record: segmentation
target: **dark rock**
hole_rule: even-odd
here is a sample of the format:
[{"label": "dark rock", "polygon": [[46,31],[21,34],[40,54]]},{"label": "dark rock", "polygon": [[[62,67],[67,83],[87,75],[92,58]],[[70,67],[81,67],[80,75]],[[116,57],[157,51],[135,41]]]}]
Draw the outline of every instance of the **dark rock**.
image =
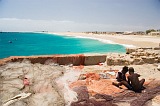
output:
[{"label": "dark rock", "polygon": [[158,87],[150,89],[148,89],[140,95],[137,99],[133,100],[130,104],[132,106],[142,106],[148,101],[152,99],[159,93],[160,95],[160,86],[158,86]]},{"label": "dark rock", "polygon": [[113,97],[109,95],[101,94],[97,94],[93,96],[97,99],[106,99],[104,100],[109,101],[113,100]]},{"label": "dark rock", "polygon": [[88,100],[89,98],[88,90],[86,86],[79,86],[81,87],[77,87],[73,88],[73,92],[74,91],[77,93],[78,97],[78,101]]},{"label": "dark rock", "polygon": [[80,87],[76,87],[72,89],[77,93],[78,97],[78,101],[76,102],[71,103],[71,106],[117,106],[117,105],[112,103],[113,98],[111,98],[113,97],[108,95],[102,94],[97,94],[93,96],[95,97],[91,97],[89,98],[88,90],[86,86],[82,86]]}]

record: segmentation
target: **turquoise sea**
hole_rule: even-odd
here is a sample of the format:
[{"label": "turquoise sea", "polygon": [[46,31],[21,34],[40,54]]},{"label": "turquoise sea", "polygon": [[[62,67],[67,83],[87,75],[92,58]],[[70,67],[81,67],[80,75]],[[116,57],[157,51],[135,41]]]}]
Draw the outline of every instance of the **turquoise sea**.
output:
[{"label": "turquoise sea", "polygon": [[61,54],[73,54],[92,53],[100,53],[117,52],[124,53],[125,51],[125,47],[121,45],[115,44],[110,44],[104,43],[100,41],[91,39],[83,38],[79,38],[67,36],[62,36],[50,34],[38,33],[31,33],[13,32],[3,32],[1,33],[0,34],[0,59],[5,58],[11,56],[21,56],[40,55]]}]

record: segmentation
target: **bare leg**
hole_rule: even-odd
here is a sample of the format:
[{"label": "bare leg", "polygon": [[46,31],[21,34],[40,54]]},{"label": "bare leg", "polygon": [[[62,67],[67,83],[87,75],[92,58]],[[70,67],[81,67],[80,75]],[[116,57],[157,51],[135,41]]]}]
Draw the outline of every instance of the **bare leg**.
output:
[{"label": "bare leg", "polygon": [[128,83],[127,81],[122,81],[118,83],[112,82],[112,84],[118,87],[122,85],[123,85],[127,88],[131,90],[132,88]]},{"label": "bare leg", "polygon": [[144,90],[145,88],[143,85],[145,81],[145,79],[142,79],[140,80],[141,90]]},{"label": "bare leg", "polygon": [[119,83],[113,82],[112,81],[112,85],[117,86],[115,87],[119,87],[121,85]]},{"label": "bare leg", "polygon": [[140,84],[142,87],[145,81],[145,79],[141,79],[140,82]]},{"label": "bare leg", "polygon": [[132,88],[128,83],[127,81],[121,81],[120,84],[123,85],[130,90],[132,90]]}]

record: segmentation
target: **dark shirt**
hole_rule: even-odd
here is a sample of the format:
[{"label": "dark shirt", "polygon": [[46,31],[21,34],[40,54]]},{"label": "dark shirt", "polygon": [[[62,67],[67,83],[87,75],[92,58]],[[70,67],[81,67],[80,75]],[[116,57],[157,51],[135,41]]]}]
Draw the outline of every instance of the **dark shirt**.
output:
[{"label": "dark shirt", "polygon": [[123,72],[118,72],[117,75],[116,79],[118,79],[116,80],[120,82],[121,81],[126,81],[126,77],[125,74],[121,73]]}]

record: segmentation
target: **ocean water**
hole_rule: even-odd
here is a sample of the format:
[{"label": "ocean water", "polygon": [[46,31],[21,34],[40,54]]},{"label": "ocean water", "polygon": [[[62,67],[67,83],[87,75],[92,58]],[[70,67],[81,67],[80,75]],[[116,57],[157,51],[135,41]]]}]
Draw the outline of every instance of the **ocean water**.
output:
[{"label": "ocean water", "polygon": [[52,34],[36,33],[8,32],[2,32],[4,33],[0,33],[0,57],[1,59],[4,58],[11,56],[22,56],[41,55],[60,54],[73,54],[92,53],[103,53],[114,52],[123,53],[125,52],[125,48],[123,45],[115,44],[111,44],[99,41],[100,40],[85,38],[65,36],[61,36]]}]

